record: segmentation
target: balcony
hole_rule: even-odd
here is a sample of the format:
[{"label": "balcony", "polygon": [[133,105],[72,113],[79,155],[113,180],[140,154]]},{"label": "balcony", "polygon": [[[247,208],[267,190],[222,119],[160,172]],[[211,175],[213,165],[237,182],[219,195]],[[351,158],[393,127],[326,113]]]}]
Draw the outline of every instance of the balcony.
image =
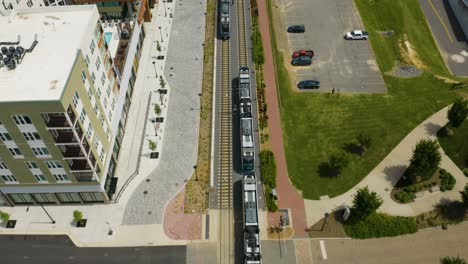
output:
[{"label": "balcony", "polygon": [[76,116],[74,112],[71,108],[71,107],[70,105],[67,111],[67,114],[72,124],[74,124],[76,120]]},{"label": "balcony", "polygon": [[85,182],[94,181],[95,179],[93,173],[94,172],[74,172],[76,178],[78,182]]},{"label": "balcony", "polygon": [[68,130],[52,130],[55,132],[51,133],[54,135],[55,141],[58,144],[76,144],[79,142],[75,135],[71,129],[66,129]]},{"label": "balcony", "polygon": [[[71,171],[90,171],[92,174],[92,168],[88,162],[87,160],[80,160],[74,159],[72,160],[68,160],[69,162],[70,167]],[[71,166],[70,164],[71,162]]]},{"label": "balcony", "polygon": [[66,118],[64,113],[44,113],[46,114],[42,114],[42,116],[44,120],[47,127],[48,128],[70,128],[71,126]]},{"label": "balcony", "polygon": [[[82,151],[81,148],[77,145],[72,145],[74,146],[67,145],[69,146],[64,146],[60,149],[62,149],[62,153],[64,158],[79,158],[83,159],[87,157],[86,156]],[[66,151],[63,151],[64,150]]]}]

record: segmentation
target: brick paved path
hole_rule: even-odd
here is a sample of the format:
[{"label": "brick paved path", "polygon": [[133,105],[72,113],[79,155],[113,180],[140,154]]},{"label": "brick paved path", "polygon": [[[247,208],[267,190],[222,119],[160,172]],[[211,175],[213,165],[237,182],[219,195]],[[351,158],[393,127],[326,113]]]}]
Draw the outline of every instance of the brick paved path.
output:
[{"label": "brick paved path", "polygon": [[[294,189],[289,180],[283,144],[282,130],[280,116],[278,101],[278,97],[275,78],[276,74],[273,62],[272,50],[266,0],[258,0],[259,26],[264,47],[265,58],[264,71],[264,75],[266,87],[266,99],[268,106],[269,126],[272,151],[274,152],[277,166],[277,171],[278,175],[277,180],[278,204],[280,208],[291,208],[291,213],[292,223],[294,230],[294,237],[307,237],[307,233],[305,230],[307,226],[305,211],[304,206],[304,201],[300,194]],[[275,221],[269,216],[269,225],[278,225],[279,219]]]}]

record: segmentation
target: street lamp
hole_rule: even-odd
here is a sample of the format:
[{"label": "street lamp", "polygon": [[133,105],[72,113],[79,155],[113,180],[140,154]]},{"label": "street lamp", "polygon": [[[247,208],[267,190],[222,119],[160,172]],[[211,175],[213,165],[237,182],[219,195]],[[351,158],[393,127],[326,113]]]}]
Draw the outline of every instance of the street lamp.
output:
[{"label": "street lamp", "polygon": [[161,38],[161,42],[165,42],[163,40],[162,30],[161,32],[161,26],[157,27],[159,28]]},{"label": "street lamp", "polygon": [[196,181],[198,182],[197,168],[199,166],[195,165],[192,167],[195,169]]},{"label": "street lamp", "polygon": [[167,12],[165,3],[167,2],[164,0],[163,1],[165,14],[165,17],[167,17]]},{"label": "street lamp", "polygon": [[323,224],[321,230],[322,232],[324,229],[324,227],[326,223],[327,219],[329,215],[329,213],[325,213],[325,216]]},{"label": "street lamp", "polygon": [[159,78],[158,77],[155,64],[157,62],[153,61],[152,63],[154,68],[155,74],[155,78]]},{"label": "street lamp", "polygon": [[56,222],[46,210],[41,203],[40,206],[45,212],[50,219],[52,224],[55,224]]}]

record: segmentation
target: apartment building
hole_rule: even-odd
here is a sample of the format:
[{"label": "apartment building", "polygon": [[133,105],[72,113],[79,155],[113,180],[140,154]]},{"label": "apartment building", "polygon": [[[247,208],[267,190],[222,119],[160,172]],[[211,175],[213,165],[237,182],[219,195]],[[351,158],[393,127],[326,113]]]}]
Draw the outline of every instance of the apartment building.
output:
[{"label": "apartment building", "polygon": [[138,67],[139,53],[145,35],[137,19],[124,25],[127,31],[125,38],[115,38],[118,54],[125,54],[125,58],[116,63],[116,55],[111,55],[96,5],[79,5],[43,8],[15,9],[0,16],[0,23],[3,27],[0,33],[0,88],[2,95],[0,99],[0,201],[11,205],[89,203],[108,203],[115,183],[114,172],[125,127],[126,119]]},{"label": "apartment building", "polygon": [[18,9],[31,8],[35,8],[51,6],[60,6],[72,4],[72,0],[2,0],[2,2],[0,6],[0,9],[7,10]]}]

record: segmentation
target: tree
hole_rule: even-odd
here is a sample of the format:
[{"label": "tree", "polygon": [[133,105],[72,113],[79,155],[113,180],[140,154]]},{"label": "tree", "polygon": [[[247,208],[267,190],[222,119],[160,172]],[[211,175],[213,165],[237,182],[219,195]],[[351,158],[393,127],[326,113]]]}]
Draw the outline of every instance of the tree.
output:
[{"label": "tree", "polygon": [[447,115],[449,122],[449,124],[453,127],[459,127],[467,117],[468,115],[468,100],[463,99],[459,99],[454,102],[454,103],[449,110]]},{"label": "tree", "polygon": [[463,258],[457,257],[445,257],[440,260],[440,263],[443,264],[466,264],[466,262]]},{"label": "tree", "polygon": [[162,110],[161,111],[161,107],[157,104],[155,104],[154,109],[155,114],[159,116],[160,115]]},{"label": "tree", "polygon": [[156,48],[159,53],[161,51],[161,47],[159,41],[157,41],[156,44]]},{"label": "tree", "polygon": [[362,148],[367,149],[371,146],[372,142],[372,140],[370,136],[368,134],[360,133],[357,137],[358,144],[362,147]]},{"label": "tree", "polygon": [[365,218],[376,211],[383,203],[382,198],[375,192],[370,192],[367,186],[366,187],[359,189],[353,197],[353,210],[358,218]]},{"label": "tree", "polygon": [[150,150],[155,151],[157,147],[156,141],[155,143],[153,140],[150,140],[148,139],[149,146]]},{"label": "tree", "polygon": [[410,165],[407,170],[407,174],[414,182],[418,182],[417,177],[420,176],[423,180],[430,178],[435,171],[438,167],[441,160],[441,156],[438,150],[439,146],[436,140],[424,139],[418,142],[414,150]]},{"label": "tree", "polygon": [[328,164],[329,167],[338,171],[338,172],[342,172],[340,171],[349,164],[349,154],[343,151],[338,151],[336,152],[330,156]]},{"label": "tree", "polygon": [[464,188],[464,190],[460,192],[462,199],[462,201],[466,208],[467,207],[468,209],[468,186],[467,184]]},{"label": "tree", "polygon": [[83,214],[82,212],[78,210],[74,210],[73,213],[74,220],[77,222],[81,221],[83,218]]},{"label": "tree", "polygon": [[161,88],[165,88],[166,83],[163,77],[160,75],[160,84]]}]

